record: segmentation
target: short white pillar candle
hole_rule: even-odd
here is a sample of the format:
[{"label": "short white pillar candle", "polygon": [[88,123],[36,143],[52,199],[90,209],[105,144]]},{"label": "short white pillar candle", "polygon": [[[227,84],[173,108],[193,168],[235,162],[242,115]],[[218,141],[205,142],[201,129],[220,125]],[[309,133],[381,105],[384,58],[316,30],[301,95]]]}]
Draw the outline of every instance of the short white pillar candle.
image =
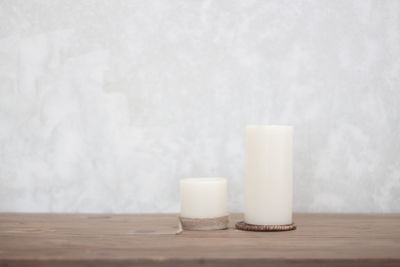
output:
[{"label": "short white pillar candle", "polygon": [[245,182],[245,222],[249,224],[260,225],[283,225],[292,224],[292,149],[293,127],[289,126],[263,125],[252,125],[246,127],[246,160],[245,173],[246,177]]},{"label": "short white pillar candle", "polygon": [[227,227],[228,214],[227,209],[227,181],[223,178],[211,177],[213,178],[189,178],[181,180],[180,185],[181,211],[180,217],[184,229],[199,230],[223,229]]}]

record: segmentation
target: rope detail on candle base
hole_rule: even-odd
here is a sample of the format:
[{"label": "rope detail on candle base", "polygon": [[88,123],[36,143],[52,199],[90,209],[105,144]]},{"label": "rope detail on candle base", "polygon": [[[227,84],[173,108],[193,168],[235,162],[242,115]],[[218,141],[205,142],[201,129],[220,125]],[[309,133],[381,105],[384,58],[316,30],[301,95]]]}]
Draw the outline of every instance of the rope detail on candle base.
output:
[{"label": "rope detail on candle base", "polygon": [[228,229],[229,215],[225,216],[218,217],[212,218],[191,218],[179,217],[181,223],[184,230],[213,230]]},{"label": "rope detail on candle base", "polygon": [[248,224],[243,221],[241,221],[236,223],[236,228],[240,230],[253,231],[285,231],[294,230],[296,229],[296,225],[294,223],[287,225],[258,225]]}]

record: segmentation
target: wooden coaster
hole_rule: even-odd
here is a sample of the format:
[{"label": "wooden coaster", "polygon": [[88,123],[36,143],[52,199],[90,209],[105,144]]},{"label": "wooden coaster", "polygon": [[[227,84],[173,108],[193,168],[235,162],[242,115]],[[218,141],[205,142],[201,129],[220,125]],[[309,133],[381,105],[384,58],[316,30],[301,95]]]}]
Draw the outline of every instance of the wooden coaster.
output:
[{"label": "wooden coaster", "polygon": [[248,224],[243,221],[241,221],[236,223],[236,228],[241,230],[252,231],[285,231],[294,230],[296,229],[296,225],[294,223],[287,225],[258,225]]}]

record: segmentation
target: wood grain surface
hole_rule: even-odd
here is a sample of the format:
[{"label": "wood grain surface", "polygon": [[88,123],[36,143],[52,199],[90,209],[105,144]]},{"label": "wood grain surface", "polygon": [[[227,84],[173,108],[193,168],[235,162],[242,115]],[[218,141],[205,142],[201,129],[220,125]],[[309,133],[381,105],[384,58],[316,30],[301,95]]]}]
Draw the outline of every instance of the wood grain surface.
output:
[{"label": "wood grain surface", "polygon": [[0,214],[0,266],[155,266],[322,266],[400,266],[400,215],[306,214],[295,214],[294,220],[298,228],[294,231],[280,232],[251,232],[234,229],[234,223],[244,218],[238,214],[231,215],[229,230],[205,231],[185,231],[177,236],[177,214],[129,215],[80,214]]}]

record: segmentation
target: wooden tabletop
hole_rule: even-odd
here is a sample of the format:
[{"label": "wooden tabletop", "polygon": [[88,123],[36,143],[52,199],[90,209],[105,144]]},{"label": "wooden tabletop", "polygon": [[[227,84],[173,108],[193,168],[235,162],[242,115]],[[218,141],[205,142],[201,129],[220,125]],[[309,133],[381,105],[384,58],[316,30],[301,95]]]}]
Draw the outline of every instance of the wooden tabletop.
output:
[{"label": "wooden tabletop", "polygon": [[392,215],[295,214],[294,220],[298,227],[296,231],[282,232],[249,232],[233,229],[234,222],[242,220],[242,215],[237,214],[231,215],[231,228],[227,230],[211,231],[186,231],[176,236],[177,224],[177,214],[165,214],[141,215],[137,214],[123,215],[83,214],[0,214],[0,266],[166,266],[301,266],[394,266],[400,266],[400,214]]}]

